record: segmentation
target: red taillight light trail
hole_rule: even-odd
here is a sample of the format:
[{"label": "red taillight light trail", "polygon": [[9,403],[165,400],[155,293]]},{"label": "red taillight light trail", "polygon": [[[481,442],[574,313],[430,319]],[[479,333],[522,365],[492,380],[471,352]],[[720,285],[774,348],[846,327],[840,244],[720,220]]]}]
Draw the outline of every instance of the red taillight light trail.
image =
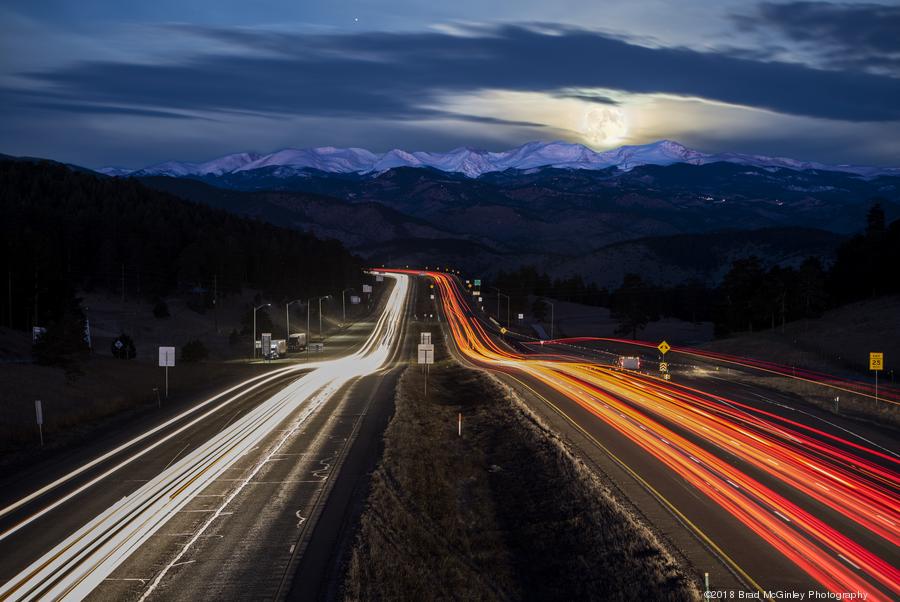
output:
[{"label": "red taillight light trail", "polygon": [[[734,400],[692,388],[629,374],[616,373],[586,362],[543,356],[539,359],[511,352],[497,345],[471,313],[452,278],[442,273],[427,273],[436,282],[447,323],[458,348],[469,360],[496,369],[521,371],[568,397],[668,467],[789,559],[823,587],[833,592],[867,591],[871,600],[900,596],[900,570],[792,501],[805,496],[844,518],[849,523],[898,547],[900,518],[898,456],[882,452]],[[776,479],[791,499],[767,487],[747,471]],[[770,370],[773,365],[758,362]]]}]

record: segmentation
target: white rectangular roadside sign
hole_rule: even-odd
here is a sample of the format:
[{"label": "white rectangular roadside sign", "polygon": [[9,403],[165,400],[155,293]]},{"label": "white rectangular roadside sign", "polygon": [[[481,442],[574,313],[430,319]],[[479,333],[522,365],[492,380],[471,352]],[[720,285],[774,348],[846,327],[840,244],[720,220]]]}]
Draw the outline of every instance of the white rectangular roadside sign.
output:
[{"label": "white rectangular roadside sign", "polygon": [[174,367],[175,363],[175,347],[164,347],[160,346],[159,349],[159,367]]},{"label": "white rectangular roadside sign", "polygon": [[418,364],[434,364],[434,344],[418,344]]},{"label": "white rectangular roadside sign", "polygon": [[165,368],[165,398],[168,399],[169,386],[168,379],[168,367],[174,367],[175,363],[175,347],[171,346],[164,347],[160,345],[159,350],[159,366]]}]

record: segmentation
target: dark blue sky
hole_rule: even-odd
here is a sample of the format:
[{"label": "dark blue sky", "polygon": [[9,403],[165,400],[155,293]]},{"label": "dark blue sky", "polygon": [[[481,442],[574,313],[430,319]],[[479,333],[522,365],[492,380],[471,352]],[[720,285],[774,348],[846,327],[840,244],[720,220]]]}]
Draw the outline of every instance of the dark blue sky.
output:
[{"label": "dark blue sky", "polygon": [[165,159],[200,160],[240,150],[267,152],[283,147],[362,146],[379,152],[396,146],[414,150],[445,150],[462,145],[499,149],[536,139],[565,139],[600,148],[671,138],[702,150],[750,152],[840,163],[900,165],[900,6],[872,3],[619,0],[606,1],[422,2],[417,0],[304,2],[160,1],[149,3],[50,0],[34,2],[12,0],[0,6],[0,152],[42,156],[88,165],[141,166]]}]

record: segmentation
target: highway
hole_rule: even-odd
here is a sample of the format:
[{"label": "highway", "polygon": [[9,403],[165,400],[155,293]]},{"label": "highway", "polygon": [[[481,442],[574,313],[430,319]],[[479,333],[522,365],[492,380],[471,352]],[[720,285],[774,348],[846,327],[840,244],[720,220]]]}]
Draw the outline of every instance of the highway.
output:
[{"label": "highway", "polygon": [[460,360],[495,372],[530,402],[535,410],[584,452],[584,456],[682,556],[698,575],[709,572],[712,590],[808,592],[865,595],[867,600],[891,600],[900,597],[900,529],[900,477],[896,441],[882,432],[837,418],[825,424],[818,415],[794,411],[769,388],[736,385],[720,375],[664,380],[648,375],[620,371],[550,343],[528,353],[504,343],[470,302],[471,296],[456,278],[440,272],[426,274],[437,284],[441,310]]},{"label": "highway", "polygon": [[290,363],[230,388],[81,461],[48,472],[39,486],[30,481],[27,493],[12,485],[0,498],[0,600],[67,599],[189,599],[286,598],[295,587],[294,576],[303,564],[305,551],[314,533],[344,462],[355,455],[361,432],[367,434],[365,445],[380,437],[373,416],[384,422],[383,402],[391,401],[403,345],[411,287],[406,275],[389,275],[380,313],[374,324],[358,324],[345,337],[344,355],[320,356],[313,361]]}]

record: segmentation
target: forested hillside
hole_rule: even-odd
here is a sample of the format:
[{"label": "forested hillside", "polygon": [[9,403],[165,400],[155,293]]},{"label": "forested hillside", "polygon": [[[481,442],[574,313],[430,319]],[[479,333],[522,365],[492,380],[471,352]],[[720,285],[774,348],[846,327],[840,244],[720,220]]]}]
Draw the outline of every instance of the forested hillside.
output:
[{"label": "forested hillside", "polygon": [[0,161],[0,227],[2,246],[3,293],[0,297],[0,324],[26,330],[33,325],[52,326],[68,314],[76,320],[80,314],[76,297],[79,291],[104,290],[118,294],[151,298],[187,291],[208,293],[215,287],[219,295],[233,293],[249,286],[272,298],[295,298],[339,290],[360,281],[362,264],[337,241],[322,241],[308,234],[263,223],[190,202],[148,188],[134,180],[120,180],[79,173],[58,164]]}]

